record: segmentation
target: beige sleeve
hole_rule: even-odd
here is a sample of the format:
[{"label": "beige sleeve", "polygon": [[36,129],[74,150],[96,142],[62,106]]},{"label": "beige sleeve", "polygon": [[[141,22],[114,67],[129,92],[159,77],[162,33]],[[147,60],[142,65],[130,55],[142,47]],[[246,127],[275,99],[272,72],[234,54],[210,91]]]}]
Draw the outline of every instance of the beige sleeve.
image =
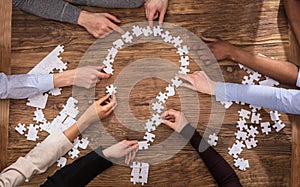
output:
[{"label": "beige sleeve", "polygon": [[42,173],[46,171],[48,167],[49,167],[59,159],[63,155],[67,153],[73,146],[73,145],[67,138],[60,130],[54,130],[45,140],[30,151],[25,157],[21,157],[14,163],[8,167],[3,170],[0,174],[0,187],[4,186],[6,187],[13,186],[17,186],[21,184],[25,181],[28,181],[33,175]]}]

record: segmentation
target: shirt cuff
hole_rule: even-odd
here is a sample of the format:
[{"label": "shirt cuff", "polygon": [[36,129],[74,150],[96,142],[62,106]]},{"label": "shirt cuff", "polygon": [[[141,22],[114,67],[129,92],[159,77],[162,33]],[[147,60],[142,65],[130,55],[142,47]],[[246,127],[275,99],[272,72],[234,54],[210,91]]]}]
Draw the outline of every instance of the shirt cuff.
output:
[{"label": "shirt cuff", "polygon": [[298,78],[296,84],[297,87],[300,87],[300,70],[299,68]]},{"label": "shirt cuff", "polygon": [[64,6],[61,18],[62,23],[63,22],[67,22],[72,24],[76,24],[76,25],[78,24],[78,20],[81,10],[81,9],[69,3],[65,3],[65,6]]},{"label": "shirt cuff", "polygon": [[215,93],[216,101],[227,101],[226,90],[226,84],[222,82],[217,82],[216,85],[215,89]]},{"label": "shirt cuff", "polygon": [[46,92],[50,90],[54,89],[54,75],[52,74],[44,74],[42,75],[37,75],[37,88],[41,89],[40,90],[40,92]]}]

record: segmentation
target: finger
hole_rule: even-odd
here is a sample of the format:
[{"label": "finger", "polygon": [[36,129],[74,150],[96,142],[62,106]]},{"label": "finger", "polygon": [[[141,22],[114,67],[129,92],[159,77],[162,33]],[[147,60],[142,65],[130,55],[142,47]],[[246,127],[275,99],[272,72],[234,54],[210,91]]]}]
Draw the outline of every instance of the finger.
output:
[{"label": "finger", "polygon": [[215,42],[219,40],[215,38],[208,38],[203,36],[200,38],[206,42]]},{"label": "finger", "polygon": [[125,156],[125,164],[128,165],[129,165],[129,162],[130,156],[131,155],[127,154]]},{"label": "finger", "polygon": [[151,21],[149,20],[148,22],[151,29],[153,30],[153,21]]},{"label": "finger", "polygon": [[196,91],[196,88],[190,84],[186,83],[182,83],[181,86],[182,87],[183,87]]},{"label": "finger", "polygon": [[104,111],[109,112],[111,112],[114,108],[116,104],[116,97],[114,93],[112,96],[112,98],[108,104],[107,104],[103,107]]},{"label": "finger", "polygon": [[139,145],[134,145],[132,146],[131,146],[126,149],[125,150],[125,154],[127,154],[135,150],[138,146]]},{"label": "finger", "polygon": [[164,20],[164,15],[165,17],[166,10],[164,10],[160,12],[159,17],[159,22],[158,22],[160,27],[162,27],[162,24]]},{"label": "finger", "polygon": [[139,143],[138,142],[137,140],[133,140],[129,141],[127,139],[124,143],[128,145],[129,146],[135,145]]},{"label": "finger", "polygon": [[190,83],[191,83],[190,76],[189,74],[177,74],[175,75],[182,79]]},{"label": "finger", "polygon": [[137,152],[134,150],[130,153],[132,153],[130,160],[131,163],[133,161],[135,157]]},{"label": "finger", "polygon": [[168,126],[173,129],[175,129],[175,124],[167,120],[163,120],[162,123],[166,124]]},{"label": "finger", "polygon": [[120,20],[116,17],[110,14],[106,13],[102,14],[109,19],[117,23],[120,23],[122,21]]},{"label": "finger", "polygon": [[101,98],[97,101],[96,100],[97,104],[101,104],[109,98],[110,96],[108,93],[107,95]]},{"label": "finger", "polygon": [[125,34],[125,31],[121,28],[115,24],[111,22],[110,21],[108,25],[109,27],[110,28],[115,31],[121,34]]},{"label": "finger", "polygon": [[99,72],[98,77],[99,78],[108,78],[112,75],[109,74],[107,74],[105,73]]},{"label": "finger", "polygon": [[166,118],[164,117],[172,115],[174,116],[174,114],[178,111],[171,109],[170,109],[166,111],[161,115],[162,118]]},{"label": "finger", "polygon": [[151,22],[150,24],[151,21],[153,26],[153,18],[156,11],[154,10],[150,10],[148,16],[148,21],[150,26]]}]

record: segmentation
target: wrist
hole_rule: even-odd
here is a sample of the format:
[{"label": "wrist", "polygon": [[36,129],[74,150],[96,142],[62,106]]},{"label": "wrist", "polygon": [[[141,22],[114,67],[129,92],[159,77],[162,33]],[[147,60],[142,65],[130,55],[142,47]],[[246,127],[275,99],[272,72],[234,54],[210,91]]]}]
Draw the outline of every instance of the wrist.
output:
[{"label": "wrist", "polygon": [[82,10],[79,15],[77,23],[79,25],[85,27],[85,21],[87,18],[88,12],[83,10]]},{"label": "wrist", "polygon": [[54,82],[54,87],[56,88],[60,87],[71,86],[73,84],[74,80],[75,71],[73,70],[69,70],[61,73],[55,74],[54,73],[54,78],[53,76]]},{"label": "wrist", "polygon": [[107,148],[102,151],[102,152],[105,158],[106,157],[108,159],[110,159],[111,156],[110,156],[108,148]]}]

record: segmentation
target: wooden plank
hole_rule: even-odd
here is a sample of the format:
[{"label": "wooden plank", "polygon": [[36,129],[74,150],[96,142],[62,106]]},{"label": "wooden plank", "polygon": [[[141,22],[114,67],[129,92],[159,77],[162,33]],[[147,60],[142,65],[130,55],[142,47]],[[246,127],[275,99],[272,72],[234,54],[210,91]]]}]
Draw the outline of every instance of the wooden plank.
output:
[{"label": "wooden plank", "polygon": [[[292,116],[292,149],[291,170],[291,186],[296,187],[300,186],[300,135],[300,116]],[[290,42],[289,53],[289,60],[294,63],[298,65],[300,65],[300,48],[296,38],[291,27],[289,29],[289,38]]]},{"label": "wooden plank", "polygon": [[[1,0],[0,3],[0,29],[1,33],[0,38],[0,72],[3,72],[7,74],[10,74],[11,49],[11,23],[12,5],[12,1],[10,0]],[[7,158],[8,136],[9,114],[9,100],[0,100],[0,170],[2,170],[5,166],[6,168]]]}]

